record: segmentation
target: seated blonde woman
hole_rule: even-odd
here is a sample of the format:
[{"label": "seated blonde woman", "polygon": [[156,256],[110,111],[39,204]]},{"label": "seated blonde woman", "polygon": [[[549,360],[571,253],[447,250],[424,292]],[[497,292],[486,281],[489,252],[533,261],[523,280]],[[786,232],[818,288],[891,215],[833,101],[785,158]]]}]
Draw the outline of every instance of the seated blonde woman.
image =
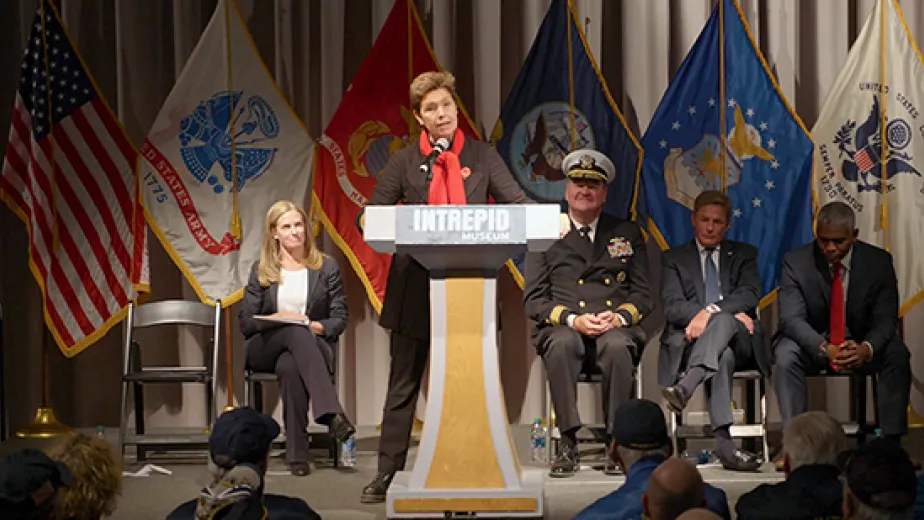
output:
[{"label": "seated blonde woman", "polygon": [[116,458],[109,444],[103,439],[78,433],[67,437],[47,452],[50,458],[67,466],[73,477],[70,485],[59,489],[53,517],[59,519],[97,520],[112,515],[116,508],[118,499],[122,490],[122,469],[120,461]]},{"label": "seated blonde woman", "polygon": [[[356,430],[345,415],[332,380],[331,347],[346,327],[348,316],[347,302],[337,262],[319,251],[307,227],[307,215],[301,206],[289,201],[278,201],[266,213],[262,250],[259,260],[254,263],[246,289],[239,321],[245,340],[245,363],[250,369],[261,372],[275,372],[278,377],[282,396],[287,443],[286,460],[292,475],[303,476],[309,474],[307,422],[310,395],[316,423],[328,425],[336,440],[346,441]],[[299,323],[267,326],[266,322],[253,318],[260,315],[293,320]]]}]

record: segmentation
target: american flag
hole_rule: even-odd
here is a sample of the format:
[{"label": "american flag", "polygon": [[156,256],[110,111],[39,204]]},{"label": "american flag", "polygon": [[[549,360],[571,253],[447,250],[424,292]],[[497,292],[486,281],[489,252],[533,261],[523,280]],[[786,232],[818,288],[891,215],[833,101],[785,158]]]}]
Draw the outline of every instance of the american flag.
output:
[{"label": "american flag", "polygon": [[73,356],[97,340],[124,316],[126,305],[141,291],[147,291],[148,273],[145,223],[134,172],[137,153],[97,89],[65,31],[51,2],[43,0],[35,17],[21,66],[21,78],[14,104],[10,132],[0,179],[0,197],[24,221],[28,230],[30,267],[42,290],[45,321],[65,356]]},{"label": "american flag", "polygon": [[875,157],[871,154],[875,152],[870,145],[854,153],[854,159],[857,166],[862,173],[866,173],[873,169],[878,163],[878,157]]}]

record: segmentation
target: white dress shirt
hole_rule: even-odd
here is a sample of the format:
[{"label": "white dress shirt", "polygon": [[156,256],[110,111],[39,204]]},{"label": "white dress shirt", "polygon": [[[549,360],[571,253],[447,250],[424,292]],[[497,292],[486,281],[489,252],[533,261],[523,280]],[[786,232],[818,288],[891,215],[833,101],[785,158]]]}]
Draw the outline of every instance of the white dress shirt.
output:
[{"label": "white dress shirt", "polygon": [[293,271],[282,269],[281,271],[282,281],[279,285],[277,295],[277,312],[290,312],[305,315],[306,311],[308,292],[308,268]]}]

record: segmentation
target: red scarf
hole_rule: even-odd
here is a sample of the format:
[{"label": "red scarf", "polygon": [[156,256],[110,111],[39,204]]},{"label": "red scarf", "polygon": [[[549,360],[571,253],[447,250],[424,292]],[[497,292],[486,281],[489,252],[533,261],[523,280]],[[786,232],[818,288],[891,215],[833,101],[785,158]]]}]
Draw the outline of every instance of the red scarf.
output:
[{"label": "red scarf", "polygon": [[[432,179],[429,186],[428,205],[444,205],[448,204],[459,205],[467,204],[463,177],[462,177],[460,160],[458,155],[463,148],[465,138],[461,130],[457,128],[454,134],[450,150],[442,152],[436,159],[432,167]],[[419,143],[421,153],[425,156],[429,155],[433,149],[426,132],[421,132]]]}]

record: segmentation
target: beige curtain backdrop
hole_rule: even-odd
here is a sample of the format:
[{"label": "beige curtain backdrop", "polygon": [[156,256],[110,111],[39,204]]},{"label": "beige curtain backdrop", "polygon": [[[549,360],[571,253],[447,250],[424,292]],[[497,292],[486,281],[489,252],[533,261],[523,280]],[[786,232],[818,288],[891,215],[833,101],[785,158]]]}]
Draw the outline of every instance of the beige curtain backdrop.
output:
[{"label": "beige curtain backdrop", "polygon": [[[216,0],[56,0],[68,29],[91,72],[134,143],[139,146],[216,6]],[[319,138],[393,5],[394,0],[240,0],[241,7],[260,53],[312,135]],[[593,51],[613,94],[637,135],[646,128],[666,87],[709,16],[712,0],[575,0]],[[547,8],[550,0],[415,0],[440,63],[457,75],[459,96],[483,133],[493,127]],[[874,0],[742,0],[752,30],[784,92],[810,129],[820,106]],[[30,421],[41,396],[41,348],[44,341],[40,294],[27,265],[25,227],[5,206],[0,211],[0,242],[3,254],[0,275],[0,301],[3,307],[6,402],[13,430]],[[359,281],[327,236],[320,243],[343,265],[351,312],[350,324],[342,340],[340,391],[346,408],[358,425],[379,424],[387,381],[389,359],[387,333],[379,328]],[[118,425],[122,326],[70,361],[54,350],[51,357],[51,403],[62,420],[74,426]],[[510,422],[525,423],[541,414],[544,378],[540,363],[528,342],[519,290],[508,276],[501,281],[502,344],[499,352]],[[23,46],[36,6],[36,0],[8,1],[0,26],[0,131],[7,132]],[[192,386],[153,388],[146,392],[146,414],[152,426],[191,426],[203,423],[203,391]],[[203,359],[203,334],[166,332],[143,335],[150,362],[200,363]],[[178,271],[152,236],[152,299],[196,298]],[[924,412],[924,355],[924,306],[918,306],[905,321],[916,375],[911,401]],[[845,382],[814,381],[811,388],[811,405],[848,419]],[[644,397],[660,400],[655,374],[660,318],[656,312],[647,325],[653,336],[643,357]],[[913,0],[900,1],[914,37],[924,40],[924,6]],[[241,341],[236,324],[237,304],[233,312],[234,396],[241,399]],[[601,418],[599,391],[582,387],[580,397],[585,421]],[[217,406],[225,405],[227,383],[222,361]],[[762,315],[770,327],[777,313],[773,307]],[[772,419],[777,419],[775,397],[771,396]]]}]

